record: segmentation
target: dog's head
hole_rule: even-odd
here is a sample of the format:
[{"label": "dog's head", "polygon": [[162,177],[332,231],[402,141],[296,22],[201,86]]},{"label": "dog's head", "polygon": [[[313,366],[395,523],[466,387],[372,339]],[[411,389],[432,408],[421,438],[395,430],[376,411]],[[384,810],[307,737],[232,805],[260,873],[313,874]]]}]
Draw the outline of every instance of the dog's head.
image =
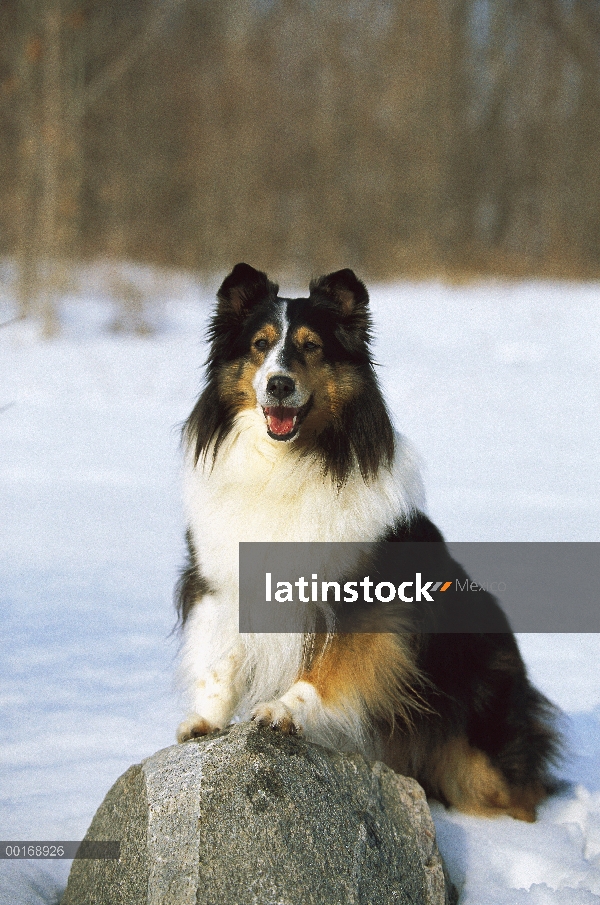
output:
[{"label": "dog's head", "polygon": [[217,292],[218,306],[210,328],[211,349],[209,354],[207,387],[197,406],[201,408],[193,422],[197,456],[203,455],[213,440],[215,453],[239,413],[245,410],[256,411],[264,425],[265,436],[278,443],[290,443],[304,452],[319,449],[328,469],[327,459],[343,460],[342,469],[346,474],[355,430],[364,431],[365,411],[357,415],[358,400],[369,406],[376,421],[371,427],[378,429],[377,413],[383,405],[376,382],[369,354],[370,321],[367,289],[350,269],[341,270],[312,281],[308,298],[283,298],[278,295],[278,287],[263,273],[245,264],[237,264]]}]

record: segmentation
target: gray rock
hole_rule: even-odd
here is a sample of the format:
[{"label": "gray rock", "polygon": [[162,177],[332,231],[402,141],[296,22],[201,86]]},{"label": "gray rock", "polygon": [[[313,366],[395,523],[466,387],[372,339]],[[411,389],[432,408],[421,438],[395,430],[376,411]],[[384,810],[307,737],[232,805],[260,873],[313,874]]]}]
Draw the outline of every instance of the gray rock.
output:
[{"label": "gray rock", "polygon": [[329,905],[447,905],[451,898],[435,839],[435,831],[423,791],[414,780],[401,777],[380,763],[369,764],[359,755],[345,755],[250,724],[241,724],[209,737],[165,749],[128,770],[112,787],[94,818],[85,839],[121,841],[120,861],[74,860],[62,905]]}]

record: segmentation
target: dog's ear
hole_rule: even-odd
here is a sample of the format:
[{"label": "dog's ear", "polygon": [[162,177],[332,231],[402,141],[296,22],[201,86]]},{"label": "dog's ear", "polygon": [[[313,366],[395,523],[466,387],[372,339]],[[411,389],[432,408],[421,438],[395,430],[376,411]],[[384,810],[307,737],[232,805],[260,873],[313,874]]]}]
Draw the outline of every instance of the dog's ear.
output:
[{"label": "dog's ear", "polygon": [[359,280],[351,269],[346,268],[335,272],[312,281],[310,285],[311,296],[325,296],[330,302],[334,302],[343,318],[350,318],[357,315],[363,315],[367,312],[369,298],[365,285]]},{"label": "dog's ear", "polygon": [[239,317],[249,312],[254,305],[269,298],[277,295],[278,286],[269,281],[265,273],[257,270],[245,263],[238,263],[225,279],[217,293],[219,315],[227,313]]}]

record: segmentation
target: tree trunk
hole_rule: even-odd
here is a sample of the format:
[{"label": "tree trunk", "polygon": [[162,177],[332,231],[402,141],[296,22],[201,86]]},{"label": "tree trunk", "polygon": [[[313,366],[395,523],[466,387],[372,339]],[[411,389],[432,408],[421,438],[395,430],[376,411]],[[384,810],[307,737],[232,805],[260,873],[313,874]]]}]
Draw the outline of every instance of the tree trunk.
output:
[{"label": "tree trunk", "polygon": [[58,209],[62,112],[61,81],[61,0],[48,0],[43,15],[42,100],[41,122],[42,150],[41,172],[42,178],[40,212],[40,248],[43,271],[39,297],[39,310],[44,336],[48,337],[56,333],[58,327],[54,299],[57,286],[57,261],[60,244]]}]

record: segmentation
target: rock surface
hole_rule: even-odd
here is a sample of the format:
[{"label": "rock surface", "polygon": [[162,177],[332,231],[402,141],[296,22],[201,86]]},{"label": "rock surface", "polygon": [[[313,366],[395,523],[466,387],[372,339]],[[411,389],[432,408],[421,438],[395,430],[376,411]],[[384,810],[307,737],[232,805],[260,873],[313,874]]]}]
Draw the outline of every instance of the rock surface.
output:
[{"label": "rock surface", "polygon": [[414,780],[401,777],[380,763],[368,764],[360,755],[342,755],[310,743],[249,724],[240,724],[207,738],[164,749],[131,768],[117,780],[94,817],[85,839],[121,841],[120,860],[74,860],[62,905],[313,905],[443,905],[451,900],[435,838],[434,827],[422,788]]}]

